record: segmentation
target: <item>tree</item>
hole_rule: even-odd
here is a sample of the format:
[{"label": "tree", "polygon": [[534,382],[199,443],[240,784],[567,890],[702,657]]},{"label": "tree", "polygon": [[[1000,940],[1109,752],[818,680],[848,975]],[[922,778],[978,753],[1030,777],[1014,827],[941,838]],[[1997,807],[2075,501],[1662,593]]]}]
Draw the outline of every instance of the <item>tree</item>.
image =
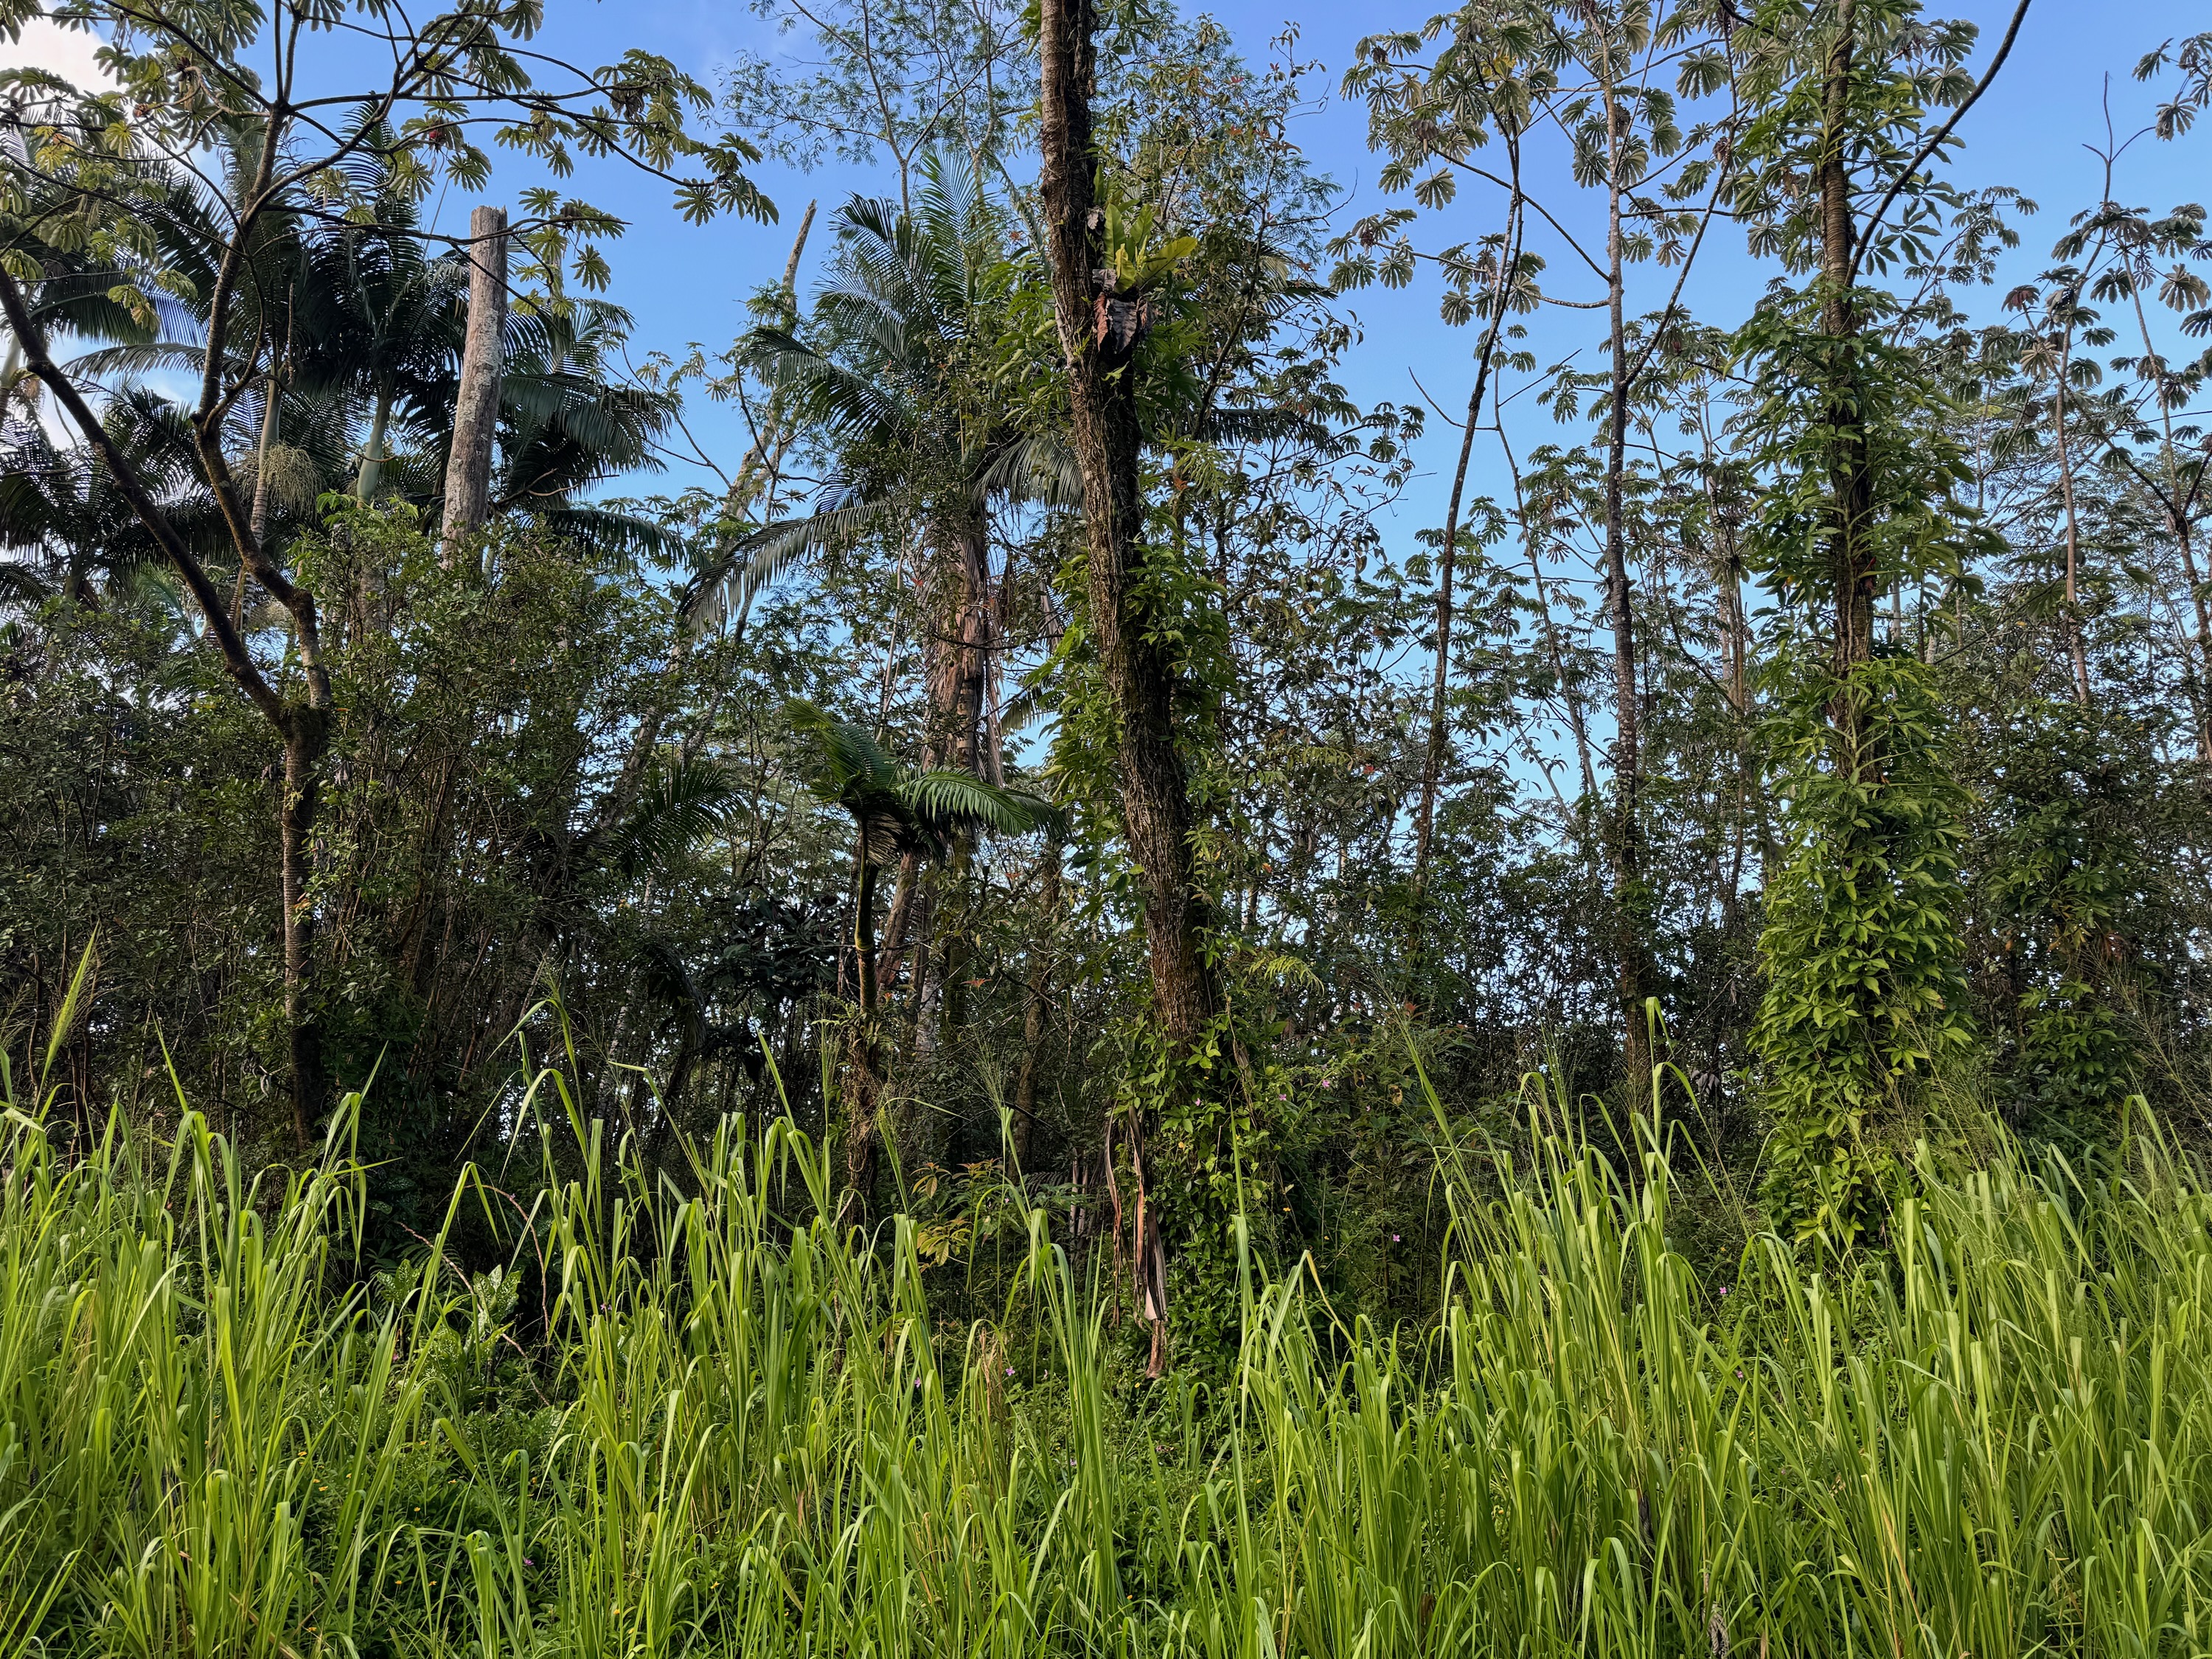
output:
[{"label": "tree", "polygon": [[875,910],[878,872],[888,860],[908,857],[942,858],[978,831],[1020,836],[1057,823],[1057,811],[1040,798],[994,785],[962,770],[940,768],[914,771],[897,765],[864,727],[836,720],[811,703],[795,699],[786,705],[786,720],[806,746],[806,779],[817,797],[848,815],[854,828],[854,879],[850,939],[859,1014],[848,1049],[843,1141],[848,1190],[865,1206],[873,1188],[875,1155],[880,1135],[875,1104],[881,1083]]},{"label": "tree", "polygon": [[[309,857],[331,713],[330,678],[313,590],[295,582],[256,535],[226,447],[230,421],[276,342],[252,325],[252,257],[266,217],[303,195],[331,217],[374,210],[384,196],[418,198],[440,174],[469,190],[487,181],[490,159],[471,130],[496,125],[499,140],[567,173],[577,151],[623,161],[669,185],[689,216],[771,211],[743,171],[755,152],[733,136],[707,143],[688,131],[684,112],[706,105],[706,90],[667,62],[640,52],[595,70],[516,49],[540,21],[537,7],[469,1],[413,26],[372,6],[347,14],[390,48],[390,76],[348,91],[328,14],[285,3],[245,22],[201,5],[158,15],[105,3],[70,11],[67,22],[106,32],[119,91],[86,98],[50,76],[16,70],[9,80],[33,96],[10,107],[0,218],[0,311],[33,371],[111,473],[202,611],[234,683],[284,742],[280,824],[286,1024],[290,1035],[292,1131],[304,1152],[323,1098],[323,1067],[313,983],[314,919],[308,893]],[[191,419],[196,462],[240,562],[289,615],[298,669],[278,675],[258,662],[195,553],[76,382],[53,359],[36,307],[49,280],[82,283],[93,271],[142,323],[155,312],[154,295],[197,295],[204,308],[204,373]],[[184,185],[198,152],[234,135],[253,157],[217,218],[219,253],[204,295],[166,250],[164,228],[200,202]],[[527,233],[541,273],[569,257],[586,285],[605,279],[599,240],[620,228],[611,216],[550,190],[532,192]],[[374,430],[362,458],[364,495],[381,453]],[[10,39],[31,9],[17,5],[4,15]],[[326,68],[301,55],[328,42],[334,61]]]},{"label": "tree", "polygon": [[[1729,87],[1729,63],[1715,36],[1720,19],[1710,5],[1523,3],[1523,0],[1475,0],[1410,31],[1363,39],[1345,86],[1368,103],[1370,147],[1385,151],[1384,187],[1413,190],[1422,206],[1439,210],[1455,201],[1462,179],[1504,191],[1504,228],[1474,252],[1468,241],[1424,256],[1408,235],[1414,209],[1370,214],[1339,240],[1340,283],[1407,283],[1425,256],[1444,276],[1446,320],[1486,318],[1441,550],[1437,679],[1416,830],[1416,890],[1424,887],[1437,785],[1458,520],[1466,472],[1505,306],[1528,310],[1546,301],[1605,310],[1609,368],[1598,375],[1558,370],[1553,399],[1564,414],[1575,412],[1580,390],[1600,391],[1605,416],[1601,561],[1613,653],[1613,798],[1605,817],[1613,885],[1616,974],[1626,1075],[1638,1087],[1650,1073],[1644,1006],[1660,990],[1650,940],[1656,915],[1644,868],[1643,700],[1625,504],[1632,412],[1663,328],[1632,332],[1627,314],[1629,265],[1655,258],[1678,269],[1659,322],[1671,322],[1726,181],[1733,117],[1683,131],[1674,96],[1656,82],[1671,67],[1681,97],[1708,97]],[[1605,191],[1606,235],[1601,252],[1587,249],[1531,189],[1522,167],[1522,135],[1535,123],[1555,123],[1569,140],[1574,182]],[[1535,289],[1543,260],[1522,253],[1528,217],[1537,216],[1566,256],[1604,285],[1601,301],[1560,301]],[[1494,135],[1508,150],[1503,174],[1477,158]]]},{"label": "tree", "polygon": [[1203,945],[1207,906],[1193,875],[1193,815],[1173,726],[1172,668],[1143,617],[1145,504],[1140,486],[1138,353],[1149,324],[1142,267],[1117,266],[1107,237],[1108,210],[1097,202],[1096,178],[1106,162],[1095,148],[1091,104],[1096,76],[1095,16],[1088,0],[1047,0],[1040,17],[1042,64],[1042,185],[1056,321],[1068,379],[1072,444],[1082,478],[1089,561],[1090,621],[1118,724],[1123,829],[1146,885],[1145,915],[1155,1007],[1170,1043],[1189,1046],[1220,1006],[1217,984]]},{"label": "tree", "polygon": [[[1844,1246],[1873,1220],[1894,1161],[1881,1136],[1936,1061],[1969,1043],[1957,926],[1962,796],[1944,758],[1943,714],[1922,664],[1875,651],[1875,599],[1883,590],[1964,567],[1989,544],[1958,490],[1967,472],[1950,407],[1913,332],[1929,314],[1859,283],[1861,269],[1926,268],[1945,209],[1975,237],[1980,220],[1957,191],[1919,175],[1957,117],[1922,141],[1925,109],[1940,100],[1963,111],[1979,90],[1959,71],[1972,30],[1922,24],[1911,0],[1838,0],[1803,18],[1782,18],[1744,46],[1759,112],[1745,140],[1737,207],[1806,286],[1770,299],[1737,337],[1758,398],[1747,424],[1759,439],[1767,497],[1757,534],[1761,562],[1792,600],[1796,630],[1781,653],[1792,718],[1781,757],[1791,797],[1789,854],[1768,891],[1768,927],[1759,946],[1769,979],[1754,1034],[1777,1127],[1765,1190],[1781,1220]],[[1905,217],[1886,227],[1883,216],[1907,191]]]}]

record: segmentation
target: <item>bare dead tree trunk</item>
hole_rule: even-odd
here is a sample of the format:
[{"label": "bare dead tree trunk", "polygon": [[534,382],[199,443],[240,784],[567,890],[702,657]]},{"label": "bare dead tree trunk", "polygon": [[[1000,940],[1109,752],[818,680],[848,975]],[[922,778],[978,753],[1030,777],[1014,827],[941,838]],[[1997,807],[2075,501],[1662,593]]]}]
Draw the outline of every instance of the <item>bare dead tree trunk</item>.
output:
[{"label": "bare dead tree trunk", "polygon": [[453,568],[460,542],[483,526],[489,514],[490,478],[502,378],[504,332],[507,309],[507,231],[505,209],[481,204],[471,212],[470,232],[470,297],[454,428],[446,476],[441,562],[448,569]]}]

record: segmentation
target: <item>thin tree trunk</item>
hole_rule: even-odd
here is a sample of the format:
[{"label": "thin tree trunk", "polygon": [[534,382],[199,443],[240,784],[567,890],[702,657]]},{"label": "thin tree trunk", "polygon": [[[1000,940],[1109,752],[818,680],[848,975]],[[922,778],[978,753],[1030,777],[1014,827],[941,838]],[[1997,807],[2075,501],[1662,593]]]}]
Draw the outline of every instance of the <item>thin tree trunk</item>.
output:
[{"label": "thin tree trunk", "polygon": [[1834,589],[1833,668],[1838,684],[1832,714],[1855,756],[1861,720],[1856,702],[1845,684],[1872,657],[1873,621],[1878,576],[1866,523],[1871,509],[1871,480],[1866,462],[1863,412],[1856,392],[1853,351],[1859,325],[1848,286],[1854,257],[1854,228],[1844,141],[1854,49],[1856,0],[1838,0],[1836,40],[1830,52],[1824,91],[1825,142],[1813,179],[1820,205],[1823,285],[1822,329],[1832,343],[1833,385],[1826,421],[1833,432],[1830,481],[1838,514],[1831,540],[1831,564]]},{"label": "thin tree trunk", "polygon": [[873,1188],[877,1133],[876,1118],[879,1054],[874,916],[877,870],[862,830],[857,842],[853,939],[860,1011],[848,1037],[845,1085],[843,1151],[848,1200],[865,1212]]},{"label": "thin tree trunk", "polygon": [[1619,103],[1608,70],[1603,88],[1607,125],[1607,295],[1613,384],[1607,412],[1607,447],[1604,487],[1604,553],[1607,592],[1613,641],[1616,735],[1613,757],[1614,796],[1609,829],[1616,933],[1616,987],[1625,1023],[1624,1070],[1633,1088],[1640,1091],[1650,1079],[1651,1058],[1644,1004],[1652,992],[1653,972],[1647,934],[1650,908],[1645,894],[1642,847],[1640,693],[1632,590],[1626,563],[1624,489],[1631,382],[1625,319],[1625,242],[1622,222],[1621,140],[1627,114]]},{"label": "thin tree trunk", "polygon": [[[732,517],[741,516],[757,498],[763,498],[762,520],[774,518],[774,488],[780,475],[781,458],[789,438],[781,393],[772,393],[761,427],[732,480],[725,500]],[[797,319],[796,278],[817,210],[817,201],[809,200],[787,258],[781,290],[791,307],[791,319]]]},{"label": "thin tree trunk", "polygon": [[1026,1170],[1033,1142],[1041,1056],[1049,1012],[1051,942],[1056,935],[1061,891],[1062,863],[1060,842],[1056,833],[1048,838],[1045,872],[1039,905],[1042,937],[1034,941],[1025,991],[1023,1050],[1014,1097],[1014,1155],[1018,1167]]},{"label": "thin tree trunk", "polygon": [[[1519,199],[1517,194],[1509,202],[1507,231],[1500,245],[1498,272],[1492,296],[1492,314],[1478,349],[1475,379],[1445,514],[1435,611],[1437,641],[1432,678],[1429,732],[1425,753],[1417,813],[1413,889],[1413,911],[1409,960],[1418,975],[1425,928],[1428,884],[1437,793],[1449,734],[1447,711],[1457,533],[1465,483],[1493,357],[1518,257]],[[1513,146],[1517,176],[1518,142]]]},{"label": "thin tree trunk", "polygon": [[[264,405],[257,446],[255,485],[250,519],[251,532],[258,543],[264,540],[270,494],[268,475],[269,454],[279,430],[281,400],[278,365],[272,361],[264,388]],[[246,560],[240,559],[231,605],[231,617],[234,629],[242,633],[248,572]]]},{"label": "thin tree trunk", "polygon": [[483,526],[489,514],[491,471],[502,379],[504,334],[507,307],[507,216],[503,208],[480,204],[472,210],[470,228],[470,295],[454,426],[445,481],[445,500],[440,558],[444,568],[453,568],[460,543]]},{"label": "thin tree trunk", "polygon": [[2076,705],[2086,708],[2090,700],[2090,691],[2084,635],[2077,586],[2079,552],[2078,523],[2066,410],[2072,325],[2070,319],[2063,326],[2053,411],[2065,529],[2064,599],[2067,639],[2073,670]]}]

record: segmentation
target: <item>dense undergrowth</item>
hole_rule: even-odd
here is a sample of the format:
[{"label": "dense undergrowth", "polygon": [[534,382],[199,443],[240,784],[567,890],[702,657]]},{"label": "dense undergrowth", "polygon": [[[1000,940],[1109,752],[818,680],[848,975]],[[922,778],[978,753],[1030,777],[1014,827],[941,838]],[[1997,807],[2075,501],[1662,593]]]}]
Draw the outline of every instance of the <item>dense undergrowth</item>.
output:
[{"label": "dense undergrowth", "polygon": [[0,1655],[2156,1655],[2211,1647],[2212,1195],[2148,1119],[2103,1163],[2006,1148],[1987,1167],[1948,1175],[1924,1153],[1880,1250],[1820,1271],[1771,1238],[1752,1240],[1732,1273],[1700,1275],[1672,1244],[1666,1131],[1640,1124],[1635,1158],[1603,1158],[1535,1101],[1530,1156],[1443,1168],[1452,1217],[1439,1323],[1388,1332],[1331,1308],[1303,1267],[1243,1257],[1239,1352],[1144,1389],[1118,1361],[1109,1305],[1033,1209],[1000,1316],[967,1324],[932,1316],[931,1267],[902,1217],[865,1233],[824,1218],[830,1160],[788,1122],[725,1125],[676,1179],[656,1175],[574,1114],[552,1077],[543,1181],[472,1171],[450,1212],[491,1218],[514,1245],[513,1267],[465,1273],[435,1238],[405,1266],[370,1272],[355,1255],[366,1188],[340,1117],[319,1164],[250,1181],[226,1141],[189,1110],[166,1141],[119,1121],[73,1154],[34,1107],[7,1110],[0,1217]]}]

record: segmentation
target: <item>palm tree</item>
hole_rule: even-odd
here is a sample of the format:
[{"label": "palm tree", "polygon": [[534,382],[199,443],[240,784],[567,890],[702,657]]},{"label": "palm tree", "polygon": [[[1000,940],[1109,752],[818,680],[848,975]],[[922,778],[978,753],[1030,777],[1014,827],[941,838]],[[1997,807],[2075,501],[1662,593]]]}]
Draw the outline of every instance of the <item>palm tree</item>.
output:
[{"label": "palm tree", "polygon": [[[673,421],[676,395],[612,380],[608,372],[632,321],[628,311],[604,301],[568,297],[557,306],[522,310],[508,319],[500,398],[498,465],[491,487],[492,514],[530,513],[552,531],[582,547],[609,556],[643,553],[671,557],[681,551],[681,540],[645,518],[578,498],[589,489],[623,474],[661,469],[656,445]],[[441,430],[449,434],[453,422],[441,408]]]},{"label": "palm tree", "polygon": [[[0,587],[18,599],[36,600],[56,590],[80,605],[94,605],[163,562],[161,550],[98,457],[81,447],[58,445],[40,419],[16,405],[0,414],[0,550],[10,555]],[[217,555],[228,544],[215,504],[195,472],[191,437],[182,413],[150,393],[136,388],[111,399],[102,420],[109,436],[158,494],[179,533],[204,556]]]},{"label": "palm tree", "polygon": [[[1027,433],[984,368],[1003,333],[1006,306],[1018,280],[1002,215],[978,187],[964,156],[935,152],[923,158],[910,209],[894,200],[854,198],[835,216],[836,255],[813,302],[811,338],[789,327],[758,326],[739,340],[737,358],[772,387],[787,417],[832,450],[833,465],[811,514],[774,524],[738,542],[697,582],[695,605],[739,605],[810,552],[861,537],[904,508],[917,511],[926,556],[927,722],[921,764],[997,776],[996,733],[984,728],[994,629],[988,509],[994,498],[1074,506],[1080,483],[1057,435]],[[921,860],[902,855],[878,977],[884,989],[896,978],[915,903]]]},{"label": "palm tree", "polygon": [[739,340],[737,357],[775,390],[793,423],[811,429],[834,453],[813,514],[771,525],[740,542],[699,586],[702,600],[725,597],[729,580],[755,590],[811,551],[865,534],[902,506],[917,505],[932,568],[930,597],[944,624],[929,672],[931,714],[923,763],[980,772],[980,727],[991,632],[987,507],[995,496],[1074,505],[1078,485],[1058,440],[1028,435],[979,372],[999,337],[1015,277],[1000,214],[979,190],[963,157],[935,152],[924,158],[910,210],[894,200],[854,198],[836,215],[836,255],[813,302],[814,338],[777,326],[756,327]]},{"label": "palm tree", "polygon": [[786,704],[786,720],[803,743],[807,785],[819,799],[848,814],[854,829],[854,875],[852,939],[860,1010],[848,1048],[846,1088],[845,1152],[848,1189],[864,1200],[872,1182],[877,1135],[874,1107],[879,1073],[876,1018],[879,1004],[874,910],[878,872],[891,858],[943,858],[980,831],[1023,835],[1058,823],[1059,810],[1041,797],[988,782],[964,771],[948,769],[908,769],[890,757],[866,728],[832,717],[812,703],[795,699]]}]

